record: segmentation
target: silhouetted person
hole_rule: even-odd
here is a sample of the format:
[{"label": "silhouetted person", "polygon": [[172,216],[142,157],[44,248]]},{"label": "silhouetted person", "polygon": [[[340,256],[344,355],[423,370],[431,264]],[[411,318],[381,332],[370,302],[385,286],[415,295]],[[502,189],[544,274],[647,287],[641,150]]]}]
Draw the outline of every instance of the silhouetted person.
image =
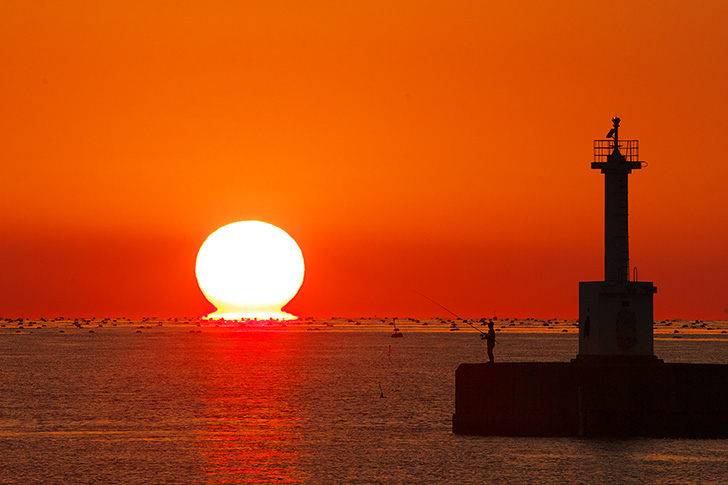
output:
[{"label": "silhouetted person", "polygon": [[489,363],[494,363],[494,358],[493,349],[495,345],[495,336],[494,325],[491,319],[488,323],[488,327],[489,329],[485,337],[487,344],[487,352],[489,360],[488,364]]}]

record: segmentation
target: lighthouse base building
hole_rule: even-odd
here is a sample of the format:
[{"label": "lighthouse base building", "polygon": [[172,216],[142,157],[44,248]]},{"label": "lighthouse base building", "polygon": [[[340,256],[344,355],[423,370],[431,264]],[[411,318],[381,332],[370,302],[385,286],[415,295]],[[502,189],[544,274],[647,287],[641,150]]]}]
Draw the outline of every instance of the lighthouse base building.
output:
[{"label": "lighthouse base building", "polygon": [[579,352],[576,361],[596,361],[602,359],[628,358],[649,361],[655,360],[653,345],[653,294],[657,291],[652,282],[617,282],[597,281],[597,282],[579,282]]}]

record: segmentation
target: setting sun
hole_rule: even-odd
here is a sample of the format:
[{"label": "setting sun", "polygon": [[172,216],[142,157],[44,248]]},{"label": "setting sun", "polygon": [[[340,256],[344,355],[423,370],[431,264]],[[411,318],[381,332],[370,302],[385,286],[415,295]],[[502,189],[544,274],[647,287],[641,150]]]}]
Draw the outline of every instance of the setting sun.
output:
[{"label": "setting sun", "polygon": [[282,311],[282,307],[295,296],[303,281],[304,263],[301,251],[296,243],[285,231],[268,223],[257,221],[243,221],[224,226],[212,233],[201,246],[196,260],[196,274],[199,286],[206,298],[218,309],[207,318],[239,319],[244,318],[273,319],[291,319],[296,317]]}]

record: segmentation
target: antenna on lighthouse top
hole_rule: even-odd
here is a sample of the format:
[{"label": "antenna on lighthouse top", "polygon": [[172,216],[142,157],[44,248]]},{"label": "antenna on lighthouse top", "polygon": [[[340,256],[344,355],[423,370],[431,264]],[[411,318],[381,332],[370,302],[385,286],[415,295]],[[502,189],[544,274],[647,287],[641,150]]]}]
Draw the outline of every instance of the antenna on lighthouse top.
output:
[{"label": "antenna on lighthouse top", "polygon": [[614,146],[613,147],[615,150],[619,148],[618,130],[621,119],[618,116],[612,119],[613,124],[613,128],[610,130],[606,136],[608,138],[613,138],[614,142]]}]

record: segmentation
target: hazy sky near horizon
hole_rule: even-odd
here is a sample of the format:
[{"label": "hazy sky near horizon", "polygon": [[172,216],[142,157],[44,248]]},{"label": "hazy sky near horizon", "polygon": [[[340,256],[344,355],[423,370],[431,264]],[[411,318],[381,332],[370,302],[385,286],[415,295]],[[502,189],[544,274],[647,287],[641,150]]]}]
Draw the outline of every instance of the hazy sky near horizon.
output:
[{"label": "hazy sky near horizon", "polygon": [[197,251],[209,233],[230,222],[253,219],[276,224],[298,241],[306,261],[306,281],[287,309],[302,316],[449,316],[411,290],[420,291],[463,316],[577,317],[578,281],[603,279],[603,175],[591,168],[593,139],[604,138],[615,115],[622,118],[621,138],[640,139],[641,157],[650,165],[630,175],[631,260],[641,279],[656,282],[655,318],[728,318],[728,212],[724,142],[728,128],[728,3],[723,1],[565,1],[533,2],[437,1],[297,2],[197,1],[22,1],[0,3],[0,101],[0,157],[4,171],[0,180],[0,316],[195,316],[212,310],[195,284],[194,265]]}]

